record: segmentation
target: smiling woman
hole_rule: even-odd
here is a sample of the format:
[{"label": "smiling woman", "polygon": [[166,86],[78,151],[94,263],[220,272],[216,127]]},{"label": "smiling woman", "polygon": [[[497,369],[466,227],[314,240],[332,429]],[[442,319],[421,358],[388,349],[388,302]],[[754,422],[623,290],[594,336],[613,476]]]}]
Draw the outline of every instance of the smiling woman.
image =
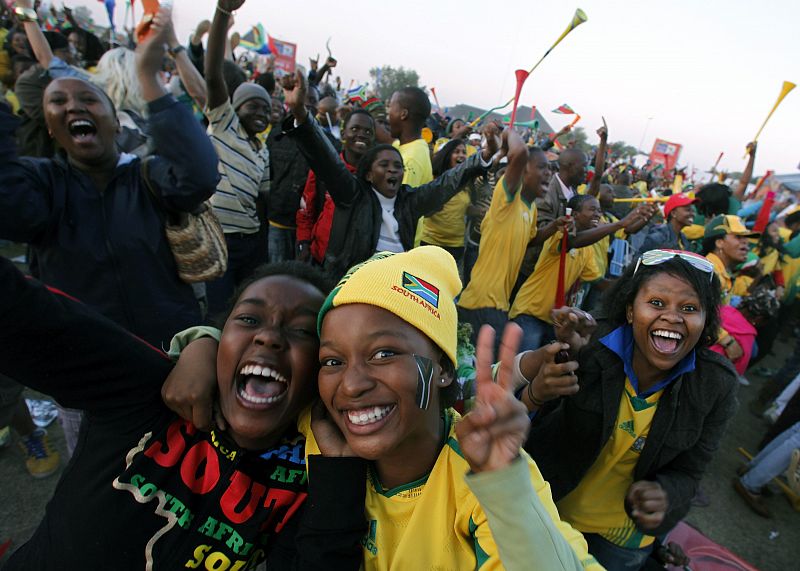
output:
[{"label": "smiling woman", "polygon": [[586,318],[574,310],[562,310],[555,315],[556,337],[570,343],[576,362],[557,364],[526,352],[520,359],[520,372],[531,382],[524,401],[536,415],[526,447],[551,483],[561,516],[586,535],[591,553],[608,569],[640,569],[649,555],[656,538],[667,533],[688,512],[690,501],[735,408],[736,374],[729,362],[707,349],[716,337],[719,321],[720,288],[712,266],[705,258],[686,252],[655,250],[646,253],[636,265],[630,266],[606,297],[606,318],[590,341],[586,329],[579,336],[574,329]]}]

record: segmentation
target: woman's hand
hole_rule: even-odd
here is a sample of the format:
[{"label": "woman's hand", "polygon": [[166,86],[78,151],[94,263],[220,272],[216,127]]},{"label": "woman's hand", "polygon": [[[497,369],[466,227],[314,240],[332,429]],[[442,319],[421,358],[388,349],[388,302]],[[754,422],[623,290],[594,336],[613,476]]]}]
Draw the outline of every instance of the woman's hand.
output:
[{"label": "woman's hand", "polygon": [[512,372],[514,360],[523,332],[516,324],[510,323],[505,328],[499,354],[500,362],[496,384],[492,378],[491,368],[493,359],[494,331],[490,326],[483,326],[479,333],[477,344],[476,398],[474,409],[455,426],[462,452],[472,471],[476,473],[502,469],[519,456],[519,451],[527,436],[530,424],[524,405],[515,398],[512,391]]},{"label": "woman's hand", "polygon": [[556,338],[559,342],[568,344],[571,355],[575,355],[581,351],[589,342],[597,326],[596,322],[592,315],[579,309],[570,307],[564,307],[550,311]]},{"label": "woman's hand", "polygon": [[744,351],[738,342],[731,336],[731,341],[724,349],[726,355],[731,362],[736,361],[744,355]]},{"label": "woman's hand", "polygon": [[356,455],[349,446],[341,431],[329,414],[324,404],[319,400],[312,406],[311,417],[311,428],[318,446],[323,456],[334,457],[354,457]]},{"label": "woman's hand", "polygon": [[284,95],[284,103],[290,109],[294,116],[297,123],[302,124],[307,119],[307,111],[305,105],[307,90],[306,78],[302,71],[297,70],[294,75],[287,75],[283,77],[282,84]]},{"label": "woman's hand", "polygon": [[633,483],[628,490],[625,499],[625,504],[631,517],[637,526],[645,530],[656,529],[662,523],[669,506],[668,495],[658,482],[642,480]]},{"label": "woman's hand", "polygon": [[166,90],[160,81],[159,75],[163,65],[163,60],[165,53],[165,46],[169,40],[169,35],[172,28],[172,8],[162,6],[155,15],[150,25],[151,31],[146,39],[136,48],[137,70],[143,98],[148,102],[152,102],[166,94]]},{"label": "woman's hand", "polygon": [[202,430],[209,430],[212,426],[212,416],[216,416],[216,424],[220,429],[224,429],[224,418],[219,414],[214,415],[213,404],[218,390],[216,369],[217,341],[211,338],[205,337],[191,342],[181,353],[177,363],[162,386],[162,399],[169,408],[181,417],[191,422],[196,427]]}]

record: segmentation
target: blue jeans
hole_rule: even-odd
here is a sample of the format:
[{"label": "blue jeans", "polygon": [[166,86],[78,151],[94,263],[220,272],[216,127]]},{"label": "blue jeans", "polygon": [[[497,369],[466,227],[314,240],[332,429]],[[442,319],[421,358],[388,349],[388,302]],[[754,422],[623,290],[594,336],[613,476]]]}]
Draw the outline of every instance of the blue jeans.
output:
[{"label": "blue jeans", "polygon": [[268,229],[268,253],[269,263],[276,263],[295,259],[295,246],[296,230],[280,228],[270,225]]},{"label": "blue jeans", "polygon": [[266,246],[264,242],[262,232],[251,234],[225,234],[228,256],[228,266],[224,275],[217,279],[206,283],[206,292],[208,303],[208,316],[213,319],[226,310],[236,287],[253,274],[255,269],[266,262]]},{"label": "blue jeans", "polygon": [[588,552],[604,567],[609,571],[637,571],[641,569],[652,552],[653,545],[639,549],[631,549],[618,546],[610,542],[596,534],[583,533],[588,545]]},{"label": "blue jeans", "polygon": [[520,351],[531,350],[535,350],[555,339],[555,334],[552,325],[533,316],[525,314],[521,314],[512,319],[523,329],[523,337],[519,349]]},{"label": "blue jeans", "polygon": [[762,487],[788,468],[793,450],[800,447],[800,422],[797,422],[774,439],[750,461],[746,474],[740,479],[743,486],[752,493],[759,493]]},{"label": "blue jeans", "polygon": [[463,265],[464,275],[463,283],[465,288],[470,282],[472,270],[477,260],[479,251],[479,246],[467,240],[465,244],[464,259]]}]

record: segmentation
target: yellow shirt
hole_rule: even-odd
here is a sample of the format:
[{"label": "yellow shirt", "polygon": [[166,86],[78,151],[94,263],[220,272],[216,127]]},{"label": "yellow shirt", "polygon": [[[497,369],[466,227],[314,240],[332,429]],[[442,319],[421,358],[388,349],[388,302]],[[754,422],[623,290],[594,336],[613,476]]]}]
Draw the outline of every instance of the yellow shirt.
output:
[{"label": "yellow shirt", "polygon": [[[364,560],[362,567],[363,571],[414,570],[450,570],[455,571],[478,569],[484,571],[504,569],[484,511],[463,478],[470,468],[462,455],[455,431],[455,424],[461,418],[453,409],[445,411],[447,440],[430,473],[422,479],[390,490],[384,489],[372,469],[368,478],[365,511],[369,522],[367,534],[362,541]],[[583,536],[560,519],[551,495],[549,485],[543,478],[536,465],[524,451],[519,452],[528,462],[533,486],[556,527],[572,547],[585,569],[603,569],[589,553]],[[299,419],[298,428],[306,437],[306,454],[320,454],[310,426],[310,415],[307,411]],[[535,562],[531,562],[531,569],[536,569]]]},{"label": "yellow shirt", "polygon": [[[605,276],[607,272],[609,264],[609,250],[611,243],[611,236],[607,236],[590,246],[594,251],[596,257],[598,268],[601,273],[601,276]],[[616,220],[616,217],[608,213],[601,215],[601,223],[606,224]],[[614,235],[615,238],[625,240],[627,236],[624,229],[619,229]]]},{"label": "yellow shirt", "polygon": [[537,211],[534,203],[528,204],[521,196],[522,183],[515,191],[510,191],[506,188],[504,176],[496,184],[489,209],[481,225],[481,239],[478,259],[473,269],[469,284],[461,294],[458,305],[466,309],[493,308],[508,312],[510,304],[510,296],[520,270],[528,243],[537,235]]},{"label": "yellow shirt", "polygon": [[652,544],[655,538],[639,532],[625,511],[624,499],[633,481],[634,470],[644,446],[663,390],[644,398],[637,397],[630,381],[626,378],[625,389],[620,403],[616,427],[600,454],[577,487],[557,504],[561,516],[579,530],[585,533],[597,533],[612,543],[626,548],[637,549]]},{"label": "yellow shirt", "polygon": [[[425,140],[420,138],[405,144],[400,145],[399,141],[395,141],[394,145],[400,152],[404,165],[404,174],[403,183],[415,188],[432,181],[433,177],[429,148]],[[422,237],[424,225],[424,218],[420,217],[415,234],[414,247],[418,247]]]},{"label": "yellow shirt", "polygon": [[462,190],[447,202],[442,210],[433,215],[426,218],[421,241],[431,244],[450,247],[460,247],[464,246],[466,227],[466,212],[472,201],[468,190]]},{"label": "yellow shirt", "polygon": [[[558,231],[545,242],[534,270],[520,289],[509,312],[509,319],[521,314],[531,315],[551,324],[550,312],[554,308],[557,281],[560,263],[560,252],[563,233]],[[588,246],[570,250],[566,257],[564,281],[565,290],[569,290],[579,279],[585,282],[595,281],[603,276],[597,262],[595,248]]]},{"label": "yellow shirt", "polygon": [[754,281],[753,277],[741,275],[736,278],[731,292],[733,296],[737,296],[744,297],[749,295],[749,289]]},{"label": "yellow shirt", "polygon": [[733,287],[733,280],[727,269],[721,259],[715,254],[712,252],[705,257],[713,264],[715,272],[720,281],[722,298],[722,304],[729,305]]},{"label": "yellow shirt", "polygon": [[780,271],[782,267],[778,250],[772,248],[768,253],[760,258],[763,268],[764,275],[772,274],[775,270]]}]

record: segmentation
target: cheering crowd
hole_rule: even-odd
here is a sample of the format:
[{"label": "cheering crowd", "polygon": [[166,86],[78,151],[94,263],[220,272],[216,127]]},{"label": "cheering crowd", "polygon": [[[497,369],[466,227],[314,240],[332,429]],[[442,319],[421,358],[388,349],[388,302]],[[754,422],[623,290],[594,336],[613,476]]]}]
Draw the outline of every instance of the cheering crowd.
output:
[{"label": "cheering crowd", "polygon": [[[634,165],[610,152],[605,123],[591,155],[536,130],[446,115],[420,87],[401,87],[386,102],[371,94],[347,95],[331,80],[335,59],[284,75],[269,58],[244,57],[228,33],[244,0],[219,0],[210,20],[200,22],[186,45],[177,38],[169,8],[162,8],[122,46],[108,46],[67,9],[46,14],[29,0],[0,1],[4,26],[0,31],[0,239],[28,245],[31,280],[0,258],[0,440],[18,439],[31,476],[50,476],[63,462],[21,398],[26,385],[56,399],[71,458],[42,522],[31,539],[11,554],[5,569],[363,569],[637,569],[689,562],[665,537],[687,514],[737,404],[736,391],[750,367],[769,353],[780,328],[791,328],[800,282],[800,208],[750,190],[757,146],[749,143],[747,167],[733,189],[721,180],[692,185],[681,172]],[[773,422],[757,456],[734,479],[734,488],[755,512],[770,517],[761,489],[783,473],[800,493],[800,350],[761,390],[760,405]]]}]

